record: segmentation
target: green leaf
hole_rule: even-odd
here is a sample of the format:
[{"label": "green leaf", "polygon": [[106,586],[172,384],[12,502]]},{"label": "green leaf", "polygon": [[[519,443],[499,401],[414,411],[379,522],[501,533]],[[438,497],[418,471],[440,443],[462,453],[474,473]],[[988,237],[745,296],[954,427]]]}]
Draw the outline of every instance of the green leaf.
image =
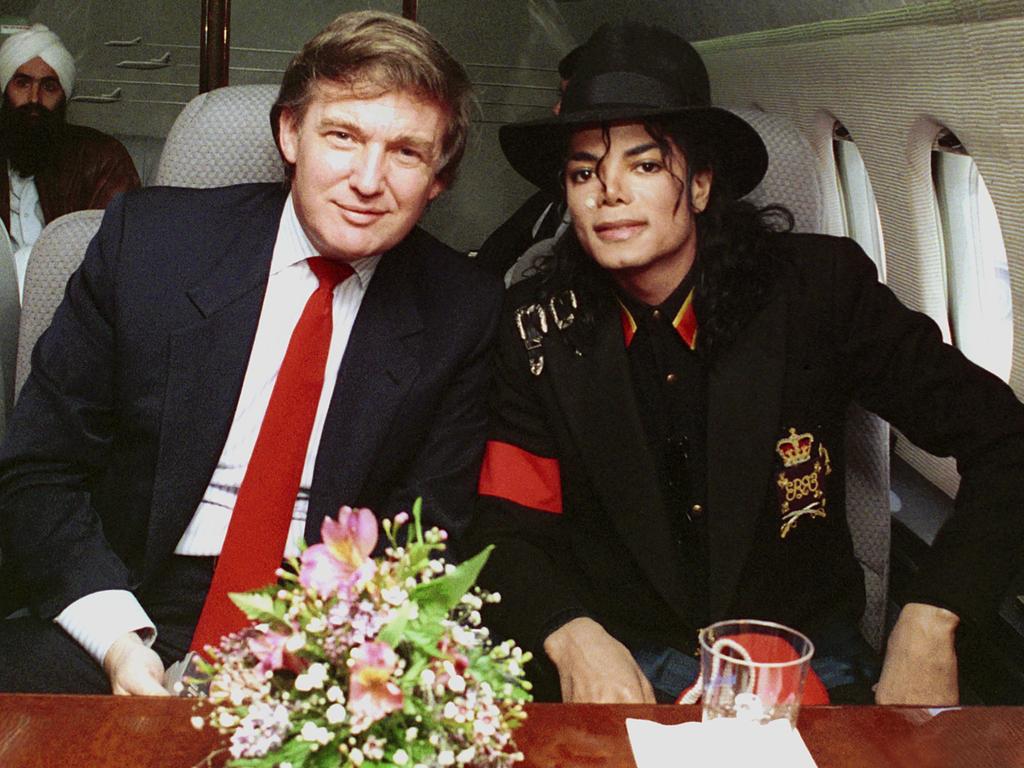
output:
[{"label": "green leaf", "polygon": [[[400,681],[400,687],[403,691],[407,691],[416,685],[422,672],[428,665],[430,659],[430,655],[422,654],[413,654],[413,657]],[[414,714],[415,704],[417,703],[413,697],[407,696],[404,699],[404,711],[408,714]]]},{"label": "green leaf", "polygon": [[273,768],[283,762],[290,762],[294,768],[302,768],[309,765],[307,761],[311,754],[311,743],[293,738],[283,744],[281,748],[268,754],[261,758],[254,758],[234,760],[226,764],[232,768]]},{"label": "green leaf", "polygon": [[272,595],[259,591],[253,592],[229,593],[229,597],[239,609],[243,611],[250,620],[278,623],[282,622],[284,614],[281,610],[285,607],[283,602],[275,602]]},{"label": "green leaf", "polygon": [[444,631],[442,623],[447,616],[448,612],[443,606],[436,604],[420,605],[418,617],[409,623],[402,639],[432,657],[438,655],[438,643]]},{"label": "green leaf", "polygon": [[306,761],[307,768],[337,768],[342,764],[342,758],[335,743],[332,742],[325,746],[321,746],[316,752],[310,752]]},{"label": "green leaf", "polygon": [[396,611],[392,619],[378,634],[379,639],[391,646],[393,648],[397,648],[398,644],[402,641],[408,624],[412,616],[414,605],[412,602],[404,602]]},{"label": "green leaf", "polygon": [[[290,762],[294,768],[302,768],[308,765],[307,759],[313,754],[311,750],[312,744],[293,738],[283,744],[281,748],[268,754],[261,758],[245,759],[230,761],[227,765],[233,768],[272,768],[282,762]],[[322,751],[334,751],[333,747],[321,747]]]},{"label": "green leaf", "polygon": [[422,516],[422,497],[417,497],[413,504],[412,515],[414,523],[413,535],[409,539],[417,544],[423,541]]},{"label": "green leaf", "polygon": [[490,545],[472,558],[460,564],[451,573],[428,582],[420,584],[411,591],[411,599],[423,606],[436,605],[443,607],[446,612],[454,608],[475,583],[494,546]]}]

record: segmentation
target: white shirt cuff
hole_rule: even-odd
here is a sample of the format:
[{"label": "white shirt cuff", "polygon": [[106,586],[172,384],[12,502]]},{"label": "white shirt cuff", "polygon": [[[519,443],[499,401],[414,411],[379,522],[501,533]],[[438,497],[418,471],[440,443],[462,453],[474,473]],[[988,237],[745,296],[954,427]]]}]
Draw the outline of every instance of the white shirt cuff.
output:
[{"label": "white shirt cuff", "polygon": [[155,626],[132,593],[124,590],[104,590],[86,595],[67,606],[54,620],[101,665],[110,647],[121,636],[134,630],[147,645],[151,647],[157,635]]}]

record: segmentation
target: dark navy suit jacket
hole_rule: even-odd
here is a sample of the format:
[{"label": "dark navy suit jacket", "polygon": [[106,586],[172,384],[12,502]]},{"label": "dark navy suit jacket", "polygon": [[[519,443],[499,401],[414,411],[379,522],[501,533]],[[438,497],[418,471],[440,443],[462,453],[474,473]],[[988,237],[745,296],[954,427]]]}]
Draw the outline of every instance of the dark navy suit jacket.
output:
[{"label": "dark navy suit jacket", "polygon": [[[285,191],[278,185],[248,185],[214,190],[151,188],[128,194],[111,205],[49,328],[34,350],[32,367],[0,452],[0,544],[4,571],[0,591],[8,605],[26,603],[40,616],[52,617],[77,598],[98,590],[143,587],[172,553],[205,491],[231,425],[261,311]],[[488,355],[501,304],[502,284],[418,228],[381,260],[361,305],[339,373],[317,456],[306,531],[307,541],[317,541],[322,519],[343,504],[369,506],[381,517],[409,508],[416,496],[423,496],[427,522],[445,527],[457,541],[473,497],[485,429],[483,400],[489,377]]]}]

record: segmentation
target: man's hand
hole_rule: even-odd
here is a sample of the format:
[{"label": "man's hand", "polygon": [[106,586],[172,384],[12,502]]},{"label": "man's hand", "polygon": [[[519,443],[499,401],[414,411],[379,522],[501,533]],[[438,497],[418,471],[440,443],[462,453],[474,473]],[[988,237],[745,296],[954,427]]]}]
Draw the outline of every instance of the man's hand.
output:
[{"label": "man's hand", "polygon": [[955,614],[939,607],[917,603],[908,603],[904,607],[888,641],[881,677],[876,690],[876,703],[881,704],[899,704],[929,706],[953,706],[959,703],[957,675],[957,662],[954,645],[955,633],[960,618]]},{"label": "man's hand", "polygon": [[563,701],[567,703],[597,702],[602,703],[655,703],[653,689],[627,648],[609,634],[596,622],[588,618],[576,618],[550,634],[544,641],[544,650],[558,669]]},{"label": "man's hand", "polygon": [[104,658],[103,667],[111,683],[113,693],[117,695],[138,695],[165,696],[169,695],[163,686],[164,667],[158,654],[146,645],[135,632],[129,632],[118,638],[111,646]]}]

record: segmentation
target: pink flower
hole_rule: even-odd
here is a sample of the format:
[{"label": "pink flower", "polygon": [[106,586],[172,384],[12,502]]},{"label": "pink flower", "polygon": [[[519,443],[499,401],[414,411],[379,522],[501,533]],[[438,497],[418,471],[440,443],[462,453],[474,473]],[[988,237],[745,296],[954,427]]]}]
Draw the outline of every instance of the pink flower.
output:
[{"label": "pink flower", "polygon": [[252,633],[246,640],[248,648],[259,661],[257,669],[264,672],[285,669],[298,673],[306,667],[306,663],[291,652],[288,647],[289,640],[296,636],[289,634],[283,634],[271,631]]},{"label": "pink flower", "polygon": [[398,665],[398,656],[388,644],[381,642],[370,642],[351,650],[350,685],[348,707],[352,715],[352,733],[361,732],[390,713],[403,707],[403,696],[401,690],[390,677]]},{"label": "pink flower", "polygon": [[370,510],[365,508],[353,509],[347,506],[342,506],[339,511],[337,520],[327,517],[323,522],[321,533],[324,541],[336,558],[356,568],[371,554],[377,543],[378,537],[378,526],[376,518]]},{"label": "pink flower", "polygon": [[378,529],[376,518],[369,509],[344,506],[339,511],[337,520],[326,516],[321,527],[323,543],[310,546],[302,553],[299,579],[302,586],[313,589],[323,598],[340,591],[349,591],[360,579],[373,573],[375,566],[369,557],[377,543]]}]

